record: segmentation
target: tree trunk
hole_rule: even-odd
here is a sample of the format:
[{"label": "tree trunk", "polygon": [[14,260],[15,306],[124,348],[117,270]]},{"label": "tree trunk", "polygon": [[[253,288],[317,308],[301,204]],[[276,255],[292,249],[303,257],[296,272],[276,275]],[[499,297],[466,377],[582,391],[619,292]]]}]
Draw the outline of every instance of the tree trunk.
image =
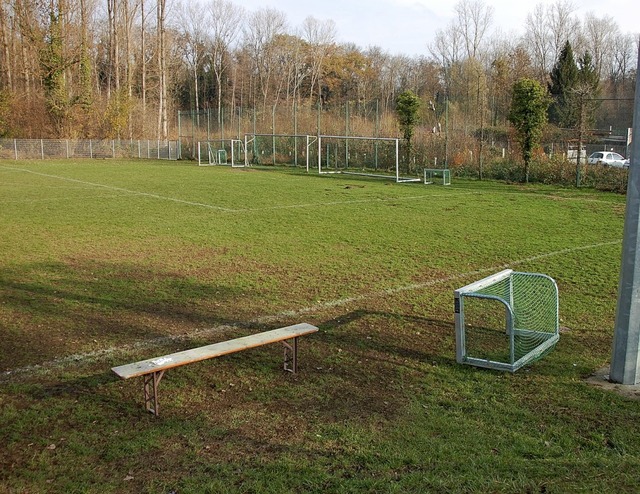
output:
[{"label": "tree trunk", "polygon": [[166,0],[158,0],[157,7],[157,18],[158,44],[157,48],[158,56],[159,84],[158,124],[157,134],[159,139],[164,140],[168,137],[167,120],[167,87],[165,34]]},{"label": "tree trunk", "polygon": [[145,24],[145,19],[144,0],[140,0],[141,10],[141,89],[142,111],[142,135],[146,137],[146,82],[146,47]]},{"label": "tree trunk", "polygon": [[2,3],[0,3],[0,45],[1,49],[0,56],[0,65],[2,72],[0,75],[0,88],[5,87],[12,91],[14,89],[13,85],[11,57],[9,50],[9,42],[8,38],[11,33],[7,27],[7,18]]}]

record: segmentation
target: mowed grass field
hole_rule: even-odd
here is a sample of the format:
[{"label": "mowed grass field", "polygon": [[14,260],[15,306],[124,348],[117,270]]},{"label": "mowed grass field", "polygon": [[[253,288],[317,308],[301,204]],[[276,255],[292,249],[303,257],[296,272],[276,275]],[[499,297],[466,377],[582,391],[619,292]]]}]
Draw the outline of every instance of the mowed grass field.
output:
[{"label": "mowed grass field", "polygon": [[[1,161],[0,177],[0,492],[215,493],[636,492],[640,483],[640,402],[586,384],[585,378],[610,362],[625,205],[625,196],[581,190],[457,180],[450,186],[400,184],[343,175],[319,176],[298,171],[201,167],[175,161]],[[551,355],[511,375],[456,364],[452,290],[505,268],[549,274],[559,285],[562,335]],[[282,347],[273,345],[170,370],[160,384],[161,415],[157,418],[143,411],[141,379],[120,381],[110,367],[300,322],[318,325],[319,333],[300,339],[299,374],[281,372]]]}]

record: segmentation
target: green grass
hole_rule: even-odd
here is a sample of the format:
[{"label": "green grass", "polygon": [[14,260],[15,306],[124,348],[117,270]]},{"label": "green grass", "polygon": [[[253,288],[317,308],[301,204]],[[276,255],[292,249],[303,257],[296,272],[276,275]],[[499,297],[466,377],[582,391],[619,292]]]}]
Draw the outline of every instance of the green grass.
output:
[{"label": "green grass", "polygon": [[[105,161],[0,162],[0,442],[0,492],[192,493],[407,492],[634,492],[640,482],[640,411],[638,402],[586,385],[584,378],[608,362],[611,351],[625,201],[623,196],[595,191],[456,180],[451,187],[398,184],[352,177],[308,175],[290,170],[200,168],[182,163]],[[511,375],[456,364],[452,290],[505,267],[548,274],[559,283],[562,335],[557,348],[542,360]],[[160,385],[161,416],[157,419],[143,412],[141,381],[119,381],[109,368],[131,361],[302,321],[320,326],[320,333],[301,339],[299,375],[281,373],[281,348],[265,347],[169,371]]]}]

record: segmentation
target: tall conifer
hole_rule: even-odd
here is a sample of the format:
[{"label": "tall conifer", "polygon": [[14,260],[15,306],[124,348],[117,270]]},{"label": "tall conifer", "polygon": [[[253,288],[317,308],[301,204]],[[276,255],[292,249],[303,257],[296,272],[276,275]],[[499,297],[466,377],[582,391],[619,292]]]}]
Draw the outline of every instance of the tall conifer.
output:
[{"label": "tall conifer", "polygon": [[576,114],[572,104],[572,92],[579,80],[579,72],[570,42],[567,40],[550,75],[551,81],[548,88],[552,99],[552,103],[549,108],[549,122],[565,128],[574,128],[577,121]]}]

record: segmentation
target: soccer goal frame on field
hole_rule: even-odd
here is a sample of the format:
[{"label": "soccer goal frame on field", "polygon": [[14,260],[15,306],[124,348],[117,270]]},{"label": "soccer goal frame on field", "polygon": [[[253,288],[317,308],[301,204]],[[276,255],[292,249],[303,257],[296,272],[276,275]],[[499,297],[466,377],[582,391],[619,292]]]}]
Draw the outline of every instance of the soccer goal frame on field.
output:
[{"label": "soccer goal frame on field", "polygon": [[313,144],[318,137],[304,134],[245,134],[244,138],[245,162],[245,166],[259,165],[272,166],[279,166],[302,167],[309,171],[311,159],[310,156],[314,150]]},{"label": "soccer goal frame on field", "polygon": [[456,337],[456,359],[459,363],[499,370],[515,372],[519,368],[540,358],[550,352],[559,340],[559,306],[557,285],[553,279],[543,274],[518,272],[507,269],[454,291],[454,314]]},{"label": "soccer goal frame on field", "polygon": [[317,145],[318,174],[329,174],[336,173],[356,175],[378,178],[393,179],[397,182],[420,182],[422,178],[414,175],[400,160],[400,140],[396,138],[324,135],[319,135]]},{"label": "soccer goal frame on field", "polygon": [[199,166],[214,166],[219,165],[235,167],[245,167],[245,151],[244,142],[239,139],[225,139],[223,140],[214,140],[197,142],[197,158]]}]

